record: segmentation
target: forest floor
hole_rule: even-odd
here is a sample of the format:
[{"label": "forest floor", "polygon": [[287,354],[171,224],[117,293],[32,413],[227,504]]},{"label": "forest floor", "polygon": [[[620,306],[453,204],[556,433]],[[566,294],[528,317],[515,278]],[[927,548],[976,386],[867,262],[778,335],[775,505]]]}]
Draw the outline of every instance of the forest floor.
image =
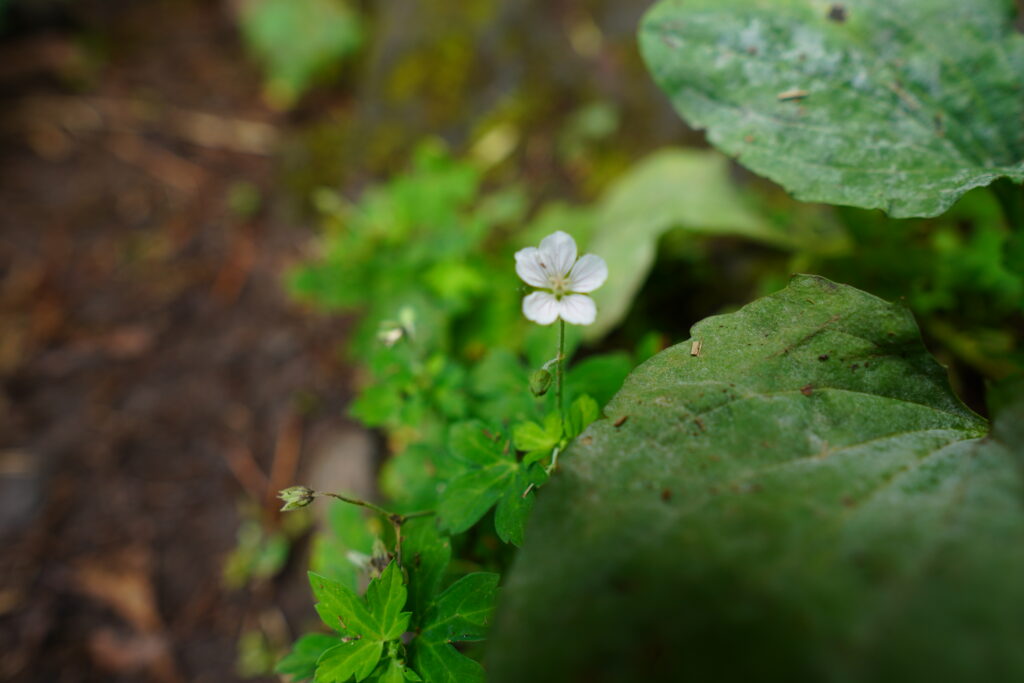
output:
[{"label": "forest floor", "polygon": [[281,217],[274,204],[274,146],[289,124],[261,103],[259,73],[245,58],[230,17],[217,5],[189,3],[108,3],[93,3],[92,27],[105,43],[103,64],[93,64],[81,48],[82,26],[31,31],[0,43],[0,545],[0,681],[236,681],[236,644],[243,631],[257,624],[287,640],[311,610],[299,552],[277,579],[230,591],[221,574],[244,514],[272,530],[277,521],[272,491],[296,482],[312,443],[350,430],[343,420],[347,380],[338,352],[346,321],[311,315],[289,301],[280,280],[312,233]]}]

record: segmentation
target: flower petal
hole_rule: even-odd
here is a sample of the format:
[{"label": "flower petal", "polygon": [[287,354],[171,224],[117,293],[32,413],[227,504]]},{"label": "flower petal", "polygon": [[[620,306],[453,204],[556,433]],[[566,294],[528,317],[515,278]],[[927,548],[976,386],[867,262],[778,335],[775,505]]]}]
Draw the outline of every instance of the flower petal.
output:
[{"label": "flower petal", "polygon": [[535,247],[528,247],[515,252],[516,267],[515,267],[517,275],[528,284],[537,287],[542,287],[546,288],[551,286],[548,276],[544,269],[540,263],[540,251]]},{"label": "flower petal", "polygon": [[586,293],[595,290],[604,283],[608,275],[608,268],[603,258],[594,254],[586,254],[575,264],[570,274],[567,289],[572,292]]},{"label": "flower petal", "polygon": [[558,302],[559,308],[558,313],[563,320],[570,323],[580,325],[589,325],[594,322],[596,315],[596,305],[591,297],[581,294],[573,294],[564,297]]},{"label": "flower petal", "polygon": [[536,322],[542,325],[548,325],[554,322],[558,317],[560,307],[560,303],[553,294],[546,292],[534,292],[523,299],[522,307],[523,313],[529,320]]},{"label": "flower petal", "polygon": [[551,274],[561,276],[567,275],[576,260],[577,248],[574,239],[568,234],[562,231],[556,231],[542,240],[539,248],[541,265]]}]

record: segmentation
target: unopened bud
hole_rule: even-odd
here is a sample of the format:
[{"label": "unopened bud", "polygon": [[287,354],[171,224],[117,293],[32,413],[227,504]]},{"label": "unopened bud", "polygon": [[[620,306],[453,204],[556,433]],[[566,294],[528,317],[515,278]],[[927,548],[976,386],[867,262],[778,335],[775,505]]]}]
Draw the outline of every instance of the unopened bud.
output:
[{"label": "unopened bud", "polygon": [[529,381],[530,390],[534,396],[540,397],[546,394],[549,389],[552,382],[552,374],[547,370],[542,368],[537,370],[531,374]]},{"label": "unopened bud", "polygon": [[277,496],[280,499],[285,503],[280,511],[289,511],[299,509],[308,506],[315,499],[315,492],[307,487],[303,486],[293,486],[280,491]]}]

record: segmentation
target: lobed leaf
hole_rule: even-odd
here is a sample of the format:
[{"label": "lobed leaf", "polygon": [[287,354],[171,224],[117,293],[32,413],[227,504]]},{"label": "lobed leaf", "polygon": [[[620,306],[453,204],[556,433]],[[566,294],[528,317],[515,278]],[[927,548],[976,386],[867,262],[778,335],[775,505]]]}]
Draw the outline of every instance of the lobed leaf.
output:
[{"label": "lobed leaf", "polygon": [[416,669],[429,683],[484,683],[484,671],[480,664],[460,654],[451,643],[481,640],[486,635],[493,611],[499,575],[491,573],[475,573],[465,576],[453,584],[440,595],[429,611],[423,630],[413,643],[413,661]]}]

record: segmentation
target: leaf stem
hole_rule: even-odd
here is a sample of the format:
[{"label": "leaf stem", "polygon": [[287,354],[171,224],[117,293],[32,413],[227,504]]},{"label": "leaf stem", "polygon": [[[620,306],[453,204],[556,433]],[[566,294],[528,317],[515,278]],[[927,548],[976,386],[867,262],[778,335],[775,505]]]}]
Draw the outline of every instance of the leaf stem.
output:
[{"label": "leaf stem", "polygon": [[313,495],[331,497],[347,503],[368,509],[383,517],[392,525],[395,535],[395,553],[400,567],[402,563],[401,545],[402,539],[402,527],[408,520],[430,516],[437,513],[432,510],[425,510],[402,514],[389,511],[371,502],[330,492],[314,492]]}]

